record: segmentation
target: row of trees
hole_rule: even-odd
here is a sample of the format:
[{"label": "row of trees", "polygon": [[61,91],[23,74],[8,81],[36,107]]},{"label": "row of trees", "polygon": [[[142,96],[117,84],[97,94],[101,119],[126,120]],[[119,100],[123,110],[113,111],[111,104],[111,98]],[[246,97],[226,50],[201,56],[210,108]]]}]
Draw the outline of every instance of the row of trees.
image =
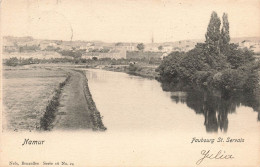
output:
[{"label": "row of trees", "polygon": [[[137,44],[137,48],[139,51],[143,51],[145,47],[146,46],[142,43],[138,43],[140,44]],[[159,47],[158,45],[158,50],[161,50],[159,51],[163,50],[163,46],[161,44]]]},{"label": "row of trees", "polygon": [[230,42],[228,15],[224,12],[222,19],[222,28],[221,25],[221,21],[216,12],[212,12],[205,37],[206,39],[204,43],[198,43],[195,48],[186,53],[182,52],[173,52],[163,60],[161,64],[158,68],[161,80],[175,83],[192,84],[208,87],[215,87],[224,90],[233,90],[240,89],[253,90],[257,87],[259,80],[258,72],[259,68],[259,62],[256,62],[252,51],[247,49],[239,49],[237,45]]}]

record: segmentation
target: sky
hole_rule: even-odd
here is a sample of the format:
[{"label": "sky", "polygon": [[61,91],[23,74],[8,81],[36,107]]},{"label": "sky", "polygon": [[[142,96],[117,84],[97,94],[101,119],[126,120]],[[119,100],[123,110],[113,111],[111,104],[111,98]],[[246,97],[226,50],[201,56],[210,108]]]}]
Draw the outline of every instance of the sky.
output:
[{"label": "sky", "polygon": [[260,0],[231,0],[227,1],[219,0],[2,0],[1,5],[1,32],[2,36],[31,36],[35,38],[44,39],[71,40],[85,40],[87,41],[98,40],[106,42],[150,42],[153,37],[155,42],[167,42],[192,39],[204,39],[207,28],[212,11],[216,11],[221,19],[223,12],[228,13],[231,37],[260,37]]}]

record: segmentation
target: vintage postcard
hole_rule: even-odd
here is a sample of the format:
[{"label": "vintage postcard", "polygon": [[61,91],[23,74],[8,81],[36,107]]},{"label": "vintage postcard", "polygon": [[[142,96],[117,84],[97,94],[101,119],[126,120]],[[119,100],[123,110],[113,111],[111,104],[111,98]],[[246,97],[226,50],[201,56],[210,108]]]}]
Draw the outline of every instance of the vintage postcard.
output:
[{"label": "vintage postcard", "polygon": [[208,167],[260,167],[260,0],[103,0],[2,0],[0,10],[1,60],[1,94],[0,167],[136,167],[146,166],[157,167],[203,166]]}]

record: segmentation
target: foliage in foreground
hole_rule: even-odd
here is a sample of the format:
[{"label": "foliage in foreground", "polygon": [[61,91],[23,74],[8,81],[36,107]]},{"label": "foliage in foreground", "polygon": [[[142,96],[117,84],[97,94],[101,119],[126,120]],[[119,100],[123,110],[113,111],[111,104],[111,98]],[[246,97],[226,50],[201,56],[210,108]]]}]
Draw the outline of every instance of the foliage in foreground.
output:
[{"label": "foliage in foreground", "polygon": [[225,91],[243,90],[250,91],[254,91],[257,87],[259,83],[259,76],[258,74],[260,63],[256,61],[251,50],[245,49],[239,49],[237,45],[230,43],[229,30],[229,25],[227,16],[224,12],[222,24],[223,23],[221,30],[220,27],[221,22],[216,12],[213,12],[208,27],[206,35],[206,41],[203,43],[199,43],[190,51],[186,53],[182,52],[174,52],[165,57],[157,70],[160,75],[160,80],[175,83],[183,83],[191,85],[195,85],[209,88],[210,87],[216,88]]}]

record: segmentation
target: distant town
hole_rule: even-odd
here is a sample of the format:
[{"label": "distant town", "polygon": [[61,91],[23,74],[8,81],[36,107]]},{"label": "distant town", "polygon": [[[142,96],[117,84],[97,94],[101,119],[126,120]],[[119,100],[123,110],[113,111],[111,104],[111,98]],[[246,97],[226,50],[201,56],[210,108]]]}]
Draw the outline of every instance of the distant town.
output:
[{"label": "distant town", "polygon": [[[26,37],[17,37],[7,36],[3,38],[3,59],[8,59],[13,57],[27,59],[27,58],[40,59],[53,59],[57,58],[76,59],[100,59],[104,58],[117,59],[124,59],[149,58],[162,59],[170,53],[175,51],[182,52],[186,52],[194,48],[196,44],[204,40],[185,40],[173,42],[155,43],[153,37],[151,37],[151,43],[130,43],[122,42],[112,43],[108,43],[100,41],[71,41],[36,39],[30,36]],[[260,49],[260,37],[251,37],[247,38],[235,38],[230,40],[239,46],[239,48],[247,48],[254,51],[256,57],[259,57]]]}]

